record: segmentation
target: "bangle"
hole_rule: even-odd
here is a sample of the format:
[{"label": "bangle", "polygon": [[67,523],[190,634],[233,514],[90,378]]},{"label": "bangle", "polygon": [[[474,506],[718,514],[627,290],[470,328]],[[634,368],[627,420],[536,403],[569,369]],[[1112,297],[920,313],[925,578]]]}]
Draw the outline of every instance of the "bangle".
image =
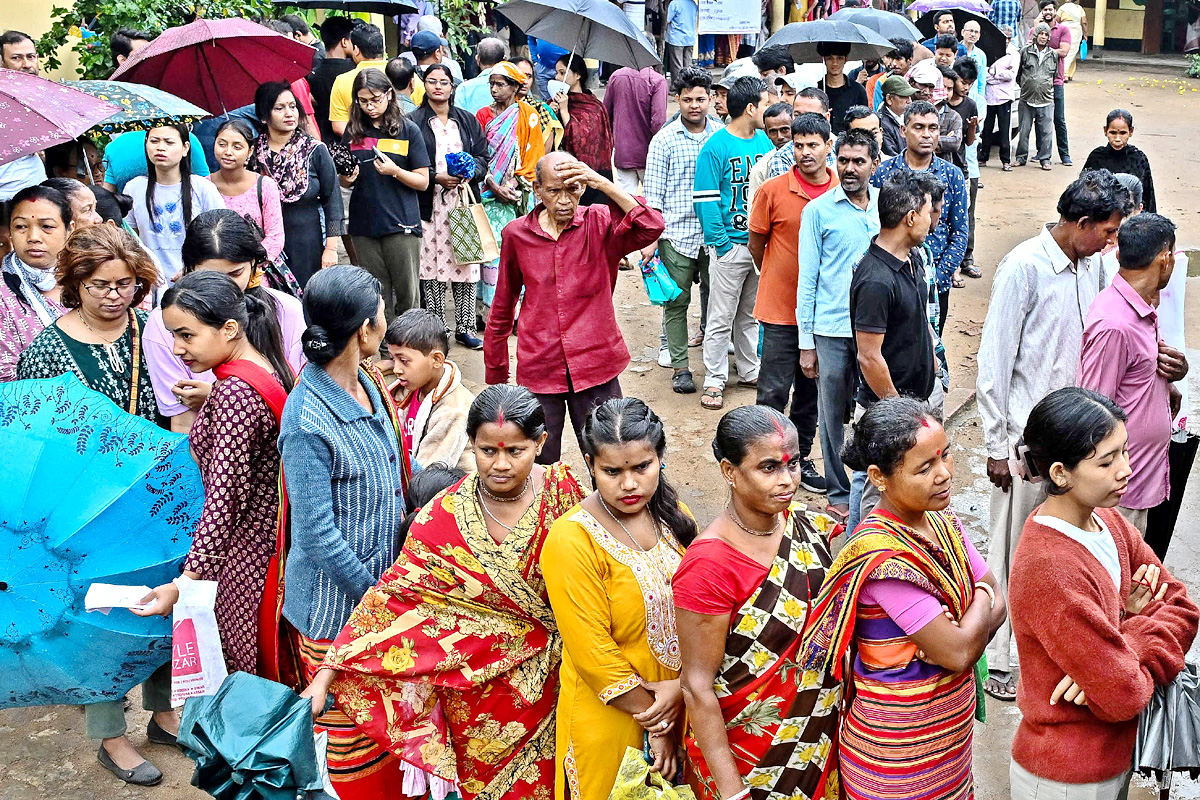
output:
[{"label": "bangle", "polygon": [[985,591],[990,600],[990,607],[994,609],[996,598],[995,593],[992,587],[983,581],[978,581],[974,583],[974,588]]},{"label": "bangle", "polygon": [[749,788],[745,788],[740,792],[729,798],[726,798],[726,800],[748,800],[750,796],[751,792]]}]

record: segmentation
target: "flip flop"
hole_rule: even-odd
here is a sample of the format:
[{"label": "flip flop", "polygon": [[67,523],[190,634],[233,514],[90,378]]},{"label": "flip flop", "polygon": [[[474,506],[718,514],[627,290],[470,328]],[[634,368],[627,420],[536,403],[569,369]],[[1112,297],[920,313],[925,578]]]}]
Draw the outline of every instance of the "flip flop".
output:
[{"label": "flip flop", "polygon": [[989,672],[989,676],[984,685],[984,692],[998,700],[1007,702],[1015,701],[1017,694],[1017,676],[1011,673],[995,672]]},{"label": "flip flop", "polygon": [[700,401],[703,407],[710,410],[720,410],[723,406],[723,392],[713,387],[707,387],[704,391]]},{"label": "flip flop", "polygon": [[952,288],[965,288],[966,284],[964,280],[956,275],[952,279]]},{"label": "flip flop", "polygon": [[970,264],[959,267],[962,274],[968,277],[977,279],[982,277],[982,274],[979,268],[973,264]]},{"label": "flip flop", "polygon": [[703,334],[697,334],[697,335],[690,337],[688,341],[688,347],[691,348],[703,346],[704,338]]}]

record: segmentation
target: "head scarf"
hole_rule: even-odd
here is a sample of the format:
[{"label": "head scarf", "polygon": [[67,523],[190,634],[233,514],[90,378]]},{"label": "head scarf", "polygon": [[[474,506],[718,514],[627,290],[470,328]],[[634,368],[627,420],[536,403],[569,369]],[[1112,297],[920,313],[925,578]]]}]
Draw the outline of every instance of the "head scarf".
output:
[{"label": "head scarf", "polygon": [[526,82],[526,77],[514,63],[507,61],[502,61],[491,68],[491,74],[495,74],[509,79],[515,82],[518,87],[522,85]]}]

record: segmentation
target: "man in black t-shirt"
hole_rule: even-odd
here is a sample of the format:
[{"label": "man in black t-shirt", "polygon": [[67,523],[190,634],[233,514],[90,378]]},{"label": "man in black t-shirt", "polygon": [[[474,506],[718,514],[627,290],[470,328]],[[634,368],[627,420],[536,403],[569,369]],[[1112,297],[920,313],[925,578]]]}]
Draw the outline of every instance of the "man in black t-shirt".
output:
[{"label": "man in black t-shirt", "polygon": [[821,56],[826,68],[826,75],[819,87],[825,92],[829,100],[832,133],[835,137],[846,129],[845,116],[849,108],[857,105],[868,106],[864,85],[849,80],[843,71],[850,49],[850,44],[821,42],[817,46],[817,52]]}]

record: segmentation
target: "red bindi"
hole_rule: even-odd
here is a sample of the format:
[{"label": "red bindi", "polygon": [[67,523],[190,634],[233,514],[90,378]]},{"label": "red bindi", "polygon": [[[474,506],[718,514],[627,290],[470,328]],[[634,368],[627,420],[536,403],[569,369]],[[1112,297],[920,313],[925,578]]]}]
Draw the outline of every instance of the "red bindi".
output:
[{"label": "red bindi", "polygon": [[505,448],[506,444],[502,441],[497,442],[499,448]]}]

